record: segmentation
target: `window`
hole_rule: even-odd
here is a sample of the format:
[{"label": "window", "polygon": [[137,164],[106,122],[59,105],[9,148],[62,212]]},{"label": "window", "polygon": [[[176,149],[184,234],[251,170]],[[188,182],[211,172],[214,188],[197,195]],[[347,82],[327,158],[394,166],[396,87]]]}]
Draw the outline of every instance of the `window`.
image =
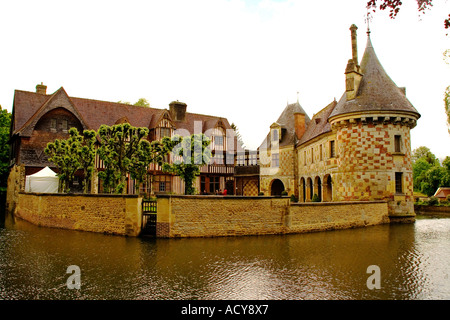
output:
[{"label": "window", "polygon": [[305,152],[304,150],[304,166],[308,165],[307,164],[306,150]]},{"label": "window", "polygon": [[224,156],[222,152],[218,152],[220,153],[215,153],[214,156],[214,162],[212,163],[217,164],[224,164]]},{"label": "window", "polygon": [[335,142],[336,141],[332,140],[330,142],[330,158],[334,158],[335,156]]},{"label": "window", "polygon": [[396,193],[403,193],[403,189],[402,178],[403,175],[402,172],[396,172],[395,175],[395,189]]},{"label": "window", "polygon": [[272,155],[272,167],[279,167],[279,154],[277,153],[273,154]]},{"label": "window", "polygon": [[61,123],[61,129],[64,131],[62,132],[67,132],[68,128],[68,121],[66,120],[62,120]]},{"label": "window", "polygon": [[322,156],[323,150],[322,144],[320,144],[319,157],[321,162],[323,159],[323,154]]},{"label": "window", "polygon": [[217,177],[210,177],[210,185],[209,183],[210,189],[210,193],[214,193],[220,189],[220,177],[216,176]]},{"label": "window", "polygon": [[312,147],[311,150],[311,163],[314,163],[314,151]]},{"label": "window", "polygon": [[274,129],[276,130],[272,130],[272,141],[278,141],[279,139],[278,130]]},{"label": "window", "polygon": [[394,152],[396,152],[400,153],[401,151],[401,135],[395,135],[394,138],[394,145],[395,149]]},{"label": "window", "polygon": [[257,154],[255,153],[251,153],[249,154],[248,165],[257,165]]},{"label": "window", "polygon": [[153,189],[155,192],[166,192],[171,191],[171,178],[170,176],[158,175],[156,176],[154,176],[154,180]]},{"label": "window", "polygon": [[216,136],[214,137],[215,145],[216,146],[223,146],[224,142],[223,136]]},{"label": "window", "polygon": [[160,138],[167,137],[171,137],[171,129],[169,128],[160,128]]},{"label": "window", "polygon": [[56,119],[51,119],[50,122],[50,127],[51,131],[55,132],[57,128],[57,123]]}]

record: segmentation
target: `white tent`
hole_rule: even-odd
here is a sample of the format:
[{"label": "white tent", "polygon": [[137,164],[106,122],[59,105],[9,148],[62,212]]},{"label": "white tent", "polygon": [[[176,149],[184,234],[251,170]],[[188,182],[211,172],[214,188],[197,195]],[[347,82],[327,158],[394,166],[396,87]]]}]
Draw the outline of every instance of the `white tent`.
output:
[{"label": "white tent", "polygon": [[58,191],[59,179],[54,171],[52,171],[48,166],[36,173],[28,176],[26,176],[25,189],[26,192],[49,193],[57,193]]}]

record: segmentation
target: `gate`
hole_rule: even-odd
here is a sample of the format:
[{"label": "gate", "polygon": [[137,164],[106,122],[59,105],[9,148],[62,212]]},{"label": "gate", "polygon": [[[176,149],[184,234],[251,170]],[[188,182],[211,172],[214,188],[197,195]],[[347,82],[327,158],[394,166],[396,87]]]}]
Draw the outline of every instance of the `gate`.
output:
[{"label": "gate", "polygon": [[150,236],[156,236],[157,211],[157,201],[155,200],[143,200],[142,203],[142,228],[141,235]]}]

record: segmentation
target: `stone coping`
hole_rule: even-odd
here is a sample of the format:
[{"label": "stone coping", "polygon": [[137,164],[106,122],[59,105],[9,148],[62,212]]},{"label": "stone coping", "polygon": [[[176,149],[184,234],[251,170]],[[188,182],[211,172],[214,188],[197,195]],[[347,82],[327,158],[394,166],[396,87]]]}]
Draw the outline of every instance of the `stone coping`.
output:
[{"label": "stone coping", "polygon": [[93,194],[73,193],[44,193],[28,192],[24,192],[22,191],[18,193],[21,194],[27,195],[42,196],[54,196],[75,197],[81,196],[86,197],[115,197],[132,198],[136,198],[140,197],[138,195],[134,195],[126,194],[125,195],[119,194],[105,194],[101,193],[97,194]]},{"label": "stone coping", "polygon": [[[249,200],[270,199],[279,199],[290,200],[290,196],[242,196],[228,195],[224,196],[220,195],[177,195],[161,194],[155,196],[158,198],[174,198],[197,199],[226,199],[230,200],[243,199]],[[388,202],[385,200],[368,200],[366,201],[348,201],[314,202],[292,202],[289,204],[296,206],[303,206],[308,205],[315,206],[320,205],[324,206],[335,205],[349,205],[353,204],[384,203]]]}]

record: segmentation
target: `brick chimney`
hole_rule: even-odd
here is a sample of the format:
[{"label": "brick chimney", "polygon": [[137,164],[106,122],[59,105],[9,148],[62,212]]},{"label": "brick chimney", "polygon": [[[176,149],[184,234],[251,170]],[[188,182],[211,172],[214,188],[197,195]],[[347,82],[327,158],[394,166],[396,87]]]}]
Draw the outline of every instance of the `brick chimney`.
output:
[{"label": "brick chimney", "polygon": [[176,121],[185,121],[185,119],[187,104],[182,102],[176,101],[172,101],[169,105],[169,111],[173,120]]},{"label": "brick chimney", "polygon": [[356,25],[352,24],[350,28],[351,33],[352,53],[352,59],[349,59],[345,72],[346,78],[346,92],[347,100],[351,100],[355,98],[357,94],[361,80],[363,75],[360,71],[360,67],[358,63],[357,40],[357,35],[356,31],[357,29]]},{"label": "brick chimney", "polygon": [[305,123],[306,115],[303,113],[299,112],[295,112],[294,115],[295,127],[295,131],[298,139],[300,140],[305,132],[306,128],[306,121]]},{"label": "brick chimney", "polygon": [[36,85],[36,93],[46,95],[46,91],[47,87],[46,85],[43,85],[42,81],[41,84]]}]

